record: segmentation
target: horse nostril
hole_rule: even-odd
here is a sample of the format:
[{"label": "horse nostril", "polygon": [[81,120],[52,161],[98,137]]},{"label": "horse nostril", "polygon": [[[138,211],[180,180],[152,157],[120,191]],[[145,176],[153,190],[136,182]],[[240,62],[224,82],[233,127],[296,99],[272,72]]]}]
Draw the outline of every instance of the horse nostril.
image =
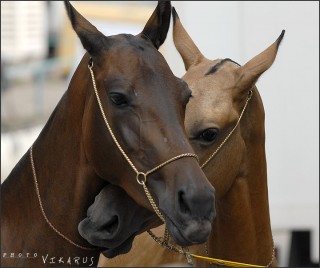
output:
[{"label": "horse nostril", "polygon": [[113,234],[117,229],[119,225],[119,219],[117,215],[114,215],[108,222],[100,226],[99,230],[103,231],[107,231],[109,234]]},{"label": "horse nostril", "polygon": [[215,214],[215,197],[214,188],[212,187],[209,189],[202,189],[204,188],[197,189],[191,185],[185,185],[177,191],[176,197],[177,196],[176,202],[177,202],[178,213],[181,213],[181,216],[187,220],[194,218],[208,219],[209,221],[213,221]]},{"label": "horse nostril", "polygon": [[190,208],[187,203],[185,199],[185,193],[183,191],[179,191],[178,194],[178,200],[180,208],[180,211],[185,214],[191,214],[191,212]]}]

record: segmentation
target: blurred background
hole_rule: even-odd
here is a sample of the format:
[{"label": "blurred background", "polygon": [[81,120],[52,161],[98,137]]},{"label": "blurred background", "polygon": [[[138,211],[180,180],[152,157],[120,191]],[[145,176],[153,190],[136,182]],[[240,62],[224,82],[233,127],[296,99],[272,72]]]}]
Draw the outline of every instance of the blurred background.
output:
[{"label": "blurred background", "polygon": [[[243,64],[262,51],[277,39],[284,28],[286,33],[273,66],[259,79],[257,86],[264,102],[266,117],[266,146],[268,169],[269,198],[272,227],[280,266],[318,266],[319,262],[319,14],[319,1],[313,1],[220,1],[172,1],[185,28],[206,57],[211,59],[222,58],[230,58],[241,64]],[[1,1],[1,181],[5,180],[14,166],[35,140],[56,105],[66,90],[71,77],[84,52],[80,43],[72,29],[65,12],[63,2],[59,1]],[[157,1],[72,1],[73,6],[106,35],[125,33],[137,34],[142,31],[143,27],[156,6]],[[166,42],[160,49],[175,74],[180,77],[185,73],[183,63],[173,44],[171,26]]]}]

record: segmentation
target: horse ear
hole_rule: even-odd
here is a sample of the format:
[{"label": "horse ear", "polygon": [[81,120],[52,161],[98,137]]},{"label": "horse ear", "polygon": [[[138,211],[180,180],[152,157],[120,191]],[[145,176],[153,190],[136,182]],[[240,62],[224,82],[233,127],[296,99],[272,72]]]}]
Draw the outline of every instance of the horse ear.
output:
[{"label": "horse ear", "polygon": [[263,73],[270,68],[273,63],[275,59],[277,54],[278,48],[284,36],[285,30],[283,30],[277,40],[270,46],[262,52],[253,58],[244,65],[236,70],[238,79],[237,86],[241,91],[245,90],[250,89],[254,86],[258,79],[261,75]]},{"label": "horse ear", "polygon": [[156,8],[146,24],[142,32],[141,31],[141,35],[144,35],[150,39],[154,46],[158,49],[164,42],[166,38],[170,23],[171,15],[171,6],[170,1],[158,1],[157,7]]},{"label": "horse ear", "polygon": [[199,63],[204,56],[203,55],[193,41],[183,26],[180,21],[180,19],[174,7],[172,8],[173,22],[173,38],[174,44],[176,48],[180,54],[183,60],[185,67],[187,71],[191,65]]},{"label": "horse ear", "polygon": [[94,26],[79,13],[77,11],[70,3],[69,1],[64,1],[67,13],[73,28],[77,34],[84,48],[88,51],[91,56],[97,55],[102,48],[105,48],[108,42],[107,37],[103,34]]}]

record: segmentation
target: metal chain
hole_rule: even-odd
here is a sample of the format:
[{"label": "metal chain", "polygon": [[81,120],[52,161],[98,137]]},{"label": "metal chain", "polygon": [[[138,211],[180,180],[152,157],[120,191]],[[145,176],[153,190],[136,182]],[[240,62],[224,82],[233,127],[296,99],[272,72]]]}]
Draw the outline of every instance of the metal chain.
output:
[{"label": "metal chain", "polygon": [[161,220],[165,223],[165,220],[163,216],[154,201],[150,193],[147,188],[146,184],[147,176],[152,173],[166,165],[170,163],[183,157],[192,157],[196,158],[199,163],[199,159],[197,155],[193,153],[184,153],[174,157],[162,163],[150,170],[144,173],[139,171],[138,170],[125,152],[122,148],[114,134],[108,121],[104,111],[102,105],[98,92],[93,71],[93,63],[92,58],[88,66],[91,76],[94,90],[99,107],[103,118],[107,128],[110,134],[116,145],[124,157],[135,172],[136,174],[136,179],[138,183],[142,185],[148,199],[151,205]]},{"label": "metal chain", "polygon": [[[248,96],[245,104],[244,107],[241,112],[238,120],[235,126],[234,127],[226,137],[223,141],[212,154],[201,166],[202,169],[217,153],[221,148],[227,141],[235,130],[239,124],[242,117],[250,99],[252,98],[253,92],[251,89],[248,93]],[[267,267],[269,267],[272,263],[274,261],[275,255],[275,247],[274,242],[272,237],[273,250],[272,248],[272,257],[270,261],[266,266]],[[207,243],[206,241],[205,247],[206,255],[209,256]],[[210,261],[210,265],[213,265],[212,261],[211,263]]]},{"label": "metal chain", "polygon": [[165,225],[164,237],[164,241],[167,242],[168,242],[170,237],[167,227]]},{"label": "metal chain", "polygon": [[[109,124],[103,109],[101,101],[98,92],[93,71],[93,62],[91,58],[88,66],[91,76],[94,90],[98,103],[101,112],[107,128],[119,150],[135,172],[136,172],[136,179],[139,184],[143,186],[144,191],[152,207],[159,218],[165,223],[165,219],[153,199],[151,194],[148,189],[146,185],[147,176],[152,173],[156,171],[166,165],[174,161],[184,157],[192,157],[196,158],[199,163],[199,159],[197,155],[193,153],[184,153],[174,157],[162,163],[150,170],[144,173],[139,171],[138,170],[122,148],[115,136]],[[186,256],[188,263],[193,263],[189,253],[182,250],[183,254]],[[169,235],[167,230],[164,235],[165,239],[162,243],[163,245],[167,245],[167,240],[169,240]]]},{"label": "metal chain", "polygon": [[[155,210],[157,214],[163,222],[165,222],[164,218],[152,198],[152,197],[145,184],[147,175],[159,169],[165,165],[180,158],[185,157],[195,157],[199,162],[198,155],[190,153],[185,153],[172,158],[164,162],[152,169],[145,173],[139,172],[130,159],[126,154],[120,145],[113,132],[108,122],[101,103],[98,93],[94,76],[92,69],[93,65],[91,60],[91,64],[88,65],[92,79],[93,86],[102,115],[106,125],[115,143],[122,154],[125,158],[136,174],[136,178],[139,184],[142,184],[145,191],[152,206]],[[93,251],[91,250],[97,250],[97,248],[90,248],[78,245],[74,242],[68,238],[55,228],[48,218],[44,210],[40,194],[36,173],[33,158],[32,147],[31,145],[30,150],[30,157],[33,174],[36,190],[37,195],[39,203],[40,209],[45,220],[52,230],[58,234],[61,237],[67,241],[71,244],[81,249]],[[139,178],[140,175],[142,175],[144,179],[143,181],[140,181]]]},{"label": "metal chain", "polygon": [[[206,241],[205,246],[205,250],[206,256],[209,256],[208,248],[208,244]],[[209,265],[211,266],[215,265],[211,262],[209,262]]]},{"label": "metal chain", "polygon": [[124,151],[120,145],[111,128],[109,124],[103,109],[101,101],[98,93],[94,75],[92,68],[93,67],[93,63],[91,61],[91,65],[88,65],[89,70],[91,75],[94,91],[98,102],[99,107],[103,117],[104,121],[111,136],[118,148],[122,154],[134,171],[138,174],[139,172],[135,166],[127,155]]},{"label": "metal chain", "polygon": [[[189,258],[192,257],[202,259],[209,262],[210,265],[219,264],[227,266],[236,266],[240,265],[241,268],[241,266],[254,267],[269,267],[272,263],[274,261],[275,255],[275,248],[274,243],[272,238],[272,241],[273,245],[272,256],[271,261],[265,266],[252,265],[243,263],[232,262],[218,259],[200,256],[193,254],[187,253],[182,250],[180,250],[173,245],[169,245],[166,241],[162,240],[149,230],[148,232],[149,234],[158,244],[167,249],[175,251],[181,254],[185,254],[186,257],[188,261],[188,263],[190,263]],[[245,104],[239,116],[239,118],[236,124],[226,137],[217,148],[210,156],[201,166],[201,168],[202,168],[209,163],[209,162],[218,152],[227,141],[233,133],[239,124],[242,117],[250,99],[251,99],[253,92],[252,90],[249,90],[247,99]],[[205,251],[207,256],[209,256],[207,242],[205,244]],[[153,201],[151,195],[150,196],[152,201]]]},{"label": "metal chain", "polygon": [[165,234],[163,238],[156,236],[151,230],[147,230],[148,234],[154,239],[154,241],[164,248],[175,252],[185,256],[188,263],[188,264],[192,265],[193,264],[192,259],[192,254],[190,254],[189,249],[184,247],[179,247],[182,249],[180,249],[174,245],[169,243],[168,241],[169,237],[166,238],[167,232],[167,228],[165,228]]},{"label": "metal chain", "polygon": [[101,101],[98,92],[95,80],[94,74],[92,69],[93,65],[92,60],[91,62],[88,66],[91,76],[94,90],[100,110],[107,128],[112,138],[120,151],[124,157],[130,165],[135,172],[136,173],[139,184],[143,184],[138,179],[139,175],[143,175],[145,180],[146,180],[147,175],[157,170],[171,162],[181,158],[184,157],[193,157],[197,159],[199,162],[199,159],[197,155],[193,153],[184,153],[174,157],[164,162],[150,170],[144,173],[145,172],[139,172],[138,170],[125,152],[122,148],[114,134],[109,124],[103,109]]},{"label": "metal chain", "polygon": [[267,265],[266,267],[270,267],[273,262],[275,258],[275,247],[273,237],[272,238],[272,246],[273,244],[272,253],[272,257],[270,261]]},{"label": "metal chain", "polygon": [[250,99],[251,99],[253,92],[251,89],[248,94],[248,96],[245,104],[244,107],[241,112],[238,120],[236,124],[232,130],[229,133],[226,137],[212,154],[201,166],[202,169],[217,153],[221,148],[227,141],[233,133],[239,124],[242,117]]},{"label": "metal chain", "polygon": [[178,248],[174,245],[170,244],[166,241],[164,240],[166,239],[161,240],[161,237],[156,236],[151,230],[146,231],[148,232],[148,233],[154,240],[156,242],[163,247],[169,250],[174,251],[180,254],[183,254],[184,253],[183,250]]},{"label": "metal chain", "polygon": [[145,173],[146,175],[146,176],[166,165],[171,162],[183,157],[192,157],[196,158],[199,163],[199,159],[197,155],[193,153],[184,153],[182,154],[181,154],[170,159],[164,162],[152,169]]},{"label": "metal chain", "polygon": [[144,182],[142,185],[146,195],[152,207],[157,215],[163,222],[164,224],[165,222],[165,221],[164,217],[158,208],[153,199],[150,193],[145,184]]},{"label": "metal chain", "polygon": [[32,145],[29,150],[32,169],[34,180],[36,191],[37,196],[39,203],[39,207],[40,205],[41,212],[45,220],[52,230],[58,234],[61,237],[71,244],[78,248],[85,250],[91,251],[98,250],[97,248],[91,248],[82,246],[77,244],[68,238],[63,234],[55,228],[48,218],[44,210],[43,205],[41,199],[38,182],[37,179],[35,168],[33,157]]}]

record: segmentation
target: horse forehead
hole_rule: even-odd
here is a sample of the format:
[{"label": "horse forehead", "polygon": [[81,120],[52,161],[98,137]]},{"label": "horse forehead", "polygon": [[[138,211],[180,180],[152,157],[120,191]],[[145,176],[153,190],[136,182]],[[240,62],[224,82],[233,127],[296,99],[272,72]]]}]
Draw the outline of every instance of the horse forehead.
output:
[{"label": "horse forehead", "polygon": [[192,92],[192,95],[195,99],[194,103],[201,109],[202,106],[204,110],[209,107],[206,106],[215,107],[229,107],[232,103],[233,98],[232,89],[232,75],[227,71],[221,70],[220,72],[213,75],[207,75],[202,73],[208,68],[201,68],[201,74],[198,72],[193,78],[189,77],[186,81]]},{"label": "horse forehead", "polygon": [[[206,88],[210,88],[214,85],[216,89],[222,88],[226,88],[226,87],[230,88],[234,86],[236,79],[234,70],[240,67],[232,61],[227,59],[221,60],[223,59],[209,60],[205,58],[201,62],[196,65],[191,67],[184,76],[183,78],[188,84],[192,88],[196,91],[199,84]],[[217,70],[212,73],[213,66]]]},{"label": "horse forehead", "polygon": [[197,66],[191,67],[183,78],[188,84],[192,92],[193,99],[191,98],[187,106],[185,123],[187,131],[195,127],[195,123],[201,121],[201,128],[211,127],[214,125],[222,127],[235,119],[236,115],[233,105],[233,96],[232,91],[234,80],[234,76],[233,71],[236,67],[232,63],[226,62],[215,74],[207,74],[208,70],[221,61],[220,59],[212,61],[208,60],[201,61]]},{"label": "horse forehead", "polygon": [[192,128],[197,128],[201,127],[203,129],[213,127],[219,127],[221,128],[236,119],[236,114],[233,105],[232,97],[231,97],[225,92],[219,92],[212,90],[207,92],[201,91],[193,94],[194,98],[191,98],[187,106],[186,112],[185,121],[186,128],[188,133],[195,130]]},{"label": "horse forehead", "polygon": [[158,62],[163,63],[164,59],[159,51],[152,46],[148,41],[139,36],[135,36],[127,34],[120,34],[111,37],[112,41],[111,49],[106,51],[106,55],[116,59],[115,63],[119,62],[119,63],[123,64],[123,62],[142,63],[145,65],[155,66],[159,65]]}]

